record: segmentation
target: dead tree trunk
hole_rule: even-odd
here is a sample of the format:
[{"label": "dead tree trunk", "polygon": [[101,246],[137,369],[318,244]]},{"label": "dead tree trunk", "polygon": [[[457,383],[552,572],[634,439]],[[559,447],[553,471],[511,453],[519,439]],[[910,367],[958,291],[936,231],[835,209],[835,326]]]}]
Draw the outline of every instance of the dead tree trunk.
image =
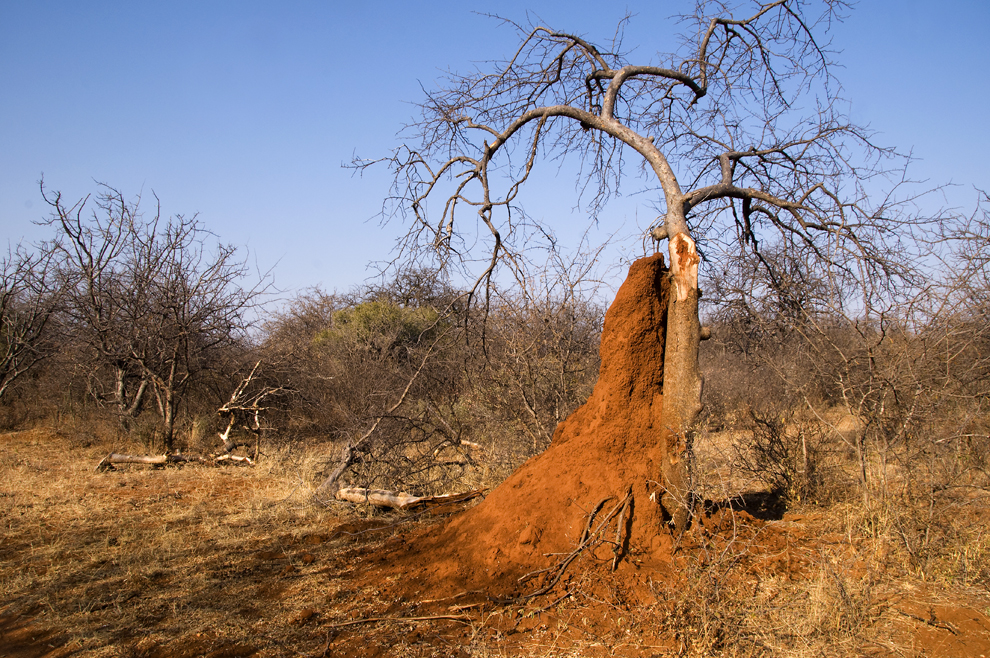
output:
[{"label": "dead tree trunk", "polygon": [[669,239],[671,292],[668,304],[663,382],[663,412],[664,426],[661,439],[665,444],[665,456],[663,461],[665,493],[661,501],[671,518],[676,534],[683,532],[693,511],[692,446],[695,424],[702,408],[702,380],[698,363],[699,347],[702,334],[699,318],[698,264],[700,260],[693,240],[686,231],[673,234]]},{"label": "dead tree trunk", "polygon": [[[336,485],[338,481],[344,473],[356,460],[356,453],[355,446],[348,441],[344,446],[341,452],[341,457],[337,467],[316,490],[314,494],[317,500],[322,501],[326,499],[327,495]],[[370,432],[364,437],[370,436]],[[375,427],[378,427],[376,422]]]}]

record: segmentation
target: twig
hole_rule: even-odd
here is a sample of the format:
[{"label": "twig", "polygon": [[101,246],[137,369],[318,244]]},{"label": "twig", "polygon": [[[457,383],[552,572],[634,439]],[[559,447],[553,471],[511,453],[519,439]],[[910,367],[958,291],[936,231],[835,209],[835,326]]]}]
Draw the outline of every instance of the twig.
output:
[{"label": "twig", "polygon": [[367,618],[327,625],[330,630],[327,634],[326,642],[322,649],[313,654],[308,654],[309,658],[324,658],[330,649],[333,638],[333,629],[341,628],[354,625],[387,621],[410,622],[417,622],[439,620],[449,620],[458,621],[462,623],[468,624],[471,618],[465,615],[439,615],[435,616],[409,617],[377,617]]},{"label": "twig", "polygon": [[452,600],[471,595],[472,594],[483,594],[485,590],[474,590],[472,591],[465,591],[458,594],[437,599],[422,600],[417,603],[420,605],[424,605],[434,603],[438,603]]},{"label": "twig", "polygon": [[593,525],[594,519],[606,502],[612,498],[610,495],[609,497],[603,498],[595,507],[589,515],[587,523],[583,531],[579,544],[583,544],[587,539]]},{"label": "twig", "polygon": [[616,530],[615,541],[613,548],[613,559],[611,569],[614,573],[622,553],[622,545],[623,533],[625,522],[625,515],[631,502],[632,487],[630,486],[627,491],[624,503],[619,513]]},{"label": "twig", "polygon": [[927,619],[904,611],[898,608],[892,608],[897,612],[905,616],[942,630],[946,630],[954,635],[958,635],[958,631],[950,622],[941,622],[936,619],[933,610],[931,613],[931,618]]},{"label": "twig", "polygon": [[339,628],[356,625],[389,621],[402,622],[419,622],[439,620],[449,620],[458,621],[464,623],[469,623],[472,619],[466,615],[436,615],[432,616],[410,617],[375,617],[365,618],[327,625],[328,628]]},{"label": "twig", "polygon": [[[588,515],[588,520],[579,541],[579,550],[583,547],[587,540],[596,516],[607,501],[613,497],[609,496],[599,501]],[[557,565],[555,565],[532,571],[520,577],[517,582],[522,583],[539,574],[555,569]],[[569,557],[574,555],[573,551],[567,556]]]},{"label": "twig", "polygon": [[571,592],[566,592],[548,604],[544,606],[528,612],[525,615],[526,618],[532,618],[548,610],[567,598],[571,596]]}]

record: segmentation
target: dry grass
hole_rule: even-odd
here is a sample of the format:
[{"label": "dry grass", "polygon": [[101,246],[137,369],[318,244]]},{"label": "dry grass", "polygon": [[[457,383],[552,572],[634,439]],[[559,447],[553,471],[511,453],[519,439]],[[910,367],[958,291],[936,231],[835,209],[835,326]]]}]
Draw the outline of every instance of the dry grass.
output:
[{"label": "dry grass", "polygon": [[[333,622],[403,612],[392,583],[381,582],[362,568],[367,555],[398,530],[354,534],[398,519],[313,504],[310,488],[328,450],[316,446],[305,452],[276,451],[255,468],[171,468],[125,467],[107,474],[92,471],[110,445],[63,430],[60,434],[39,430],[0,436],[0,601],[0,642],[10,656],[274,656],[317,655],[472,656],[667,656],[976,655],[990,647],[990,602],[986,570],[990,532],[985,508],[976,506],[953,527],[967,530],[919,572],[898,540],[897,525],[888,512],[846,502],[766,521],[724,508],[712,511],[670,563],[651,572],[575,570],[566,590],[520,607],[491,605],[468,611],[470,621],[386,622],[333,630]],[[729,497],[751,483],[717,458],[724,445],[709,445],[711,493]]]},{"label": "dry grass", "polygon": [[135,647],[167,646],[177,638],[207,638],[211,646],[247,643],[254,647],[278,646],[280,651],[298,642],[312,646],[308,633],[285,633],[300,626],[291,622],[317,602],[321,607],[334,589],[325,577],[317,587],[311,580],[327,569],[327,560],[318,558],[336,513],[305,501],[309,489],[300,486],[299,475],[283,467],[291,457],[282,453],[256,469],[190,467],[158,470],[128,466],[111,473],[95,473],[92,468],[107,451],[104,446],[78,447],[69,439],[37,431],[0,438],[0,513],[4,526],[0,596],[5,616],[25,614],[69,637],[68,645],[94,656],[122,655]]}]

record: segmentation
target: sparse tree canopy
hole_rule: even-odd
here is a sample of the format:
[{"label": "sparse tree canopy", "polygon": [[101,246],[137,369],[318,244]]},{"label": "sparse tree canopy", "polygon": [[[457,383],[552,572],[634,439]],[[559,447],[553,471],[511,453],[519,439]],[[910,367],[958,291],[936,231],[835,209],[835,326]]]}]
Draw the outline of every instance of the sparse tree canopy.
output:
[{"label": "sparse tree canopy", "polygon": [[[769,237],[768,229],[813,246],[818,257],[840,260],[829,247],[867,257],[874,268],[887,264],[878,236],[893,237],[899,227],[886,204],[870,206],[861,183],[892,172],[894,152],[874,145],[867,130],[852,124],[844,114],[828,48],[827,30],[845,6],[842,2],[803,3],[779,0],[728,7],[723,3],[704,2],[695,15],[681,17],[682,34],[660,37],[678,48],[644,62],[629,62],[622,46],[622,26],[608,47],[544,27],[504,22],[519,32],[521,44],[511,58],[467,75],[450,74],[442,88],[427,94],[420,121],[409,127],[410,140],[394,153],[396,211],[410,213],[415,221],[408,246],[438,248],[443,258],[464,253],[475,220],[462,212],[464,205],[476,212],[493,237],[492,260],[514,255],[513,215],[528,176],[543,161],[575,156],[582,164],[581,175],[591,211],[596,214],[626,178],[643,175],[658,192],[656,202],[665,216],[655,236],[689,233],[698,237],[729,232],[743,242],[756,243]],[[447,191],[447,180],[456,182],[454,193],[440,198],[443,211],[429,215],[426,201]]]},{"label": "sparse tree canopy", "polygon": [[49,329],[60,305],[62,291],[52,267],[52,250],[43,250],[32,254],[20,245],[0,261],[0,400],[7,393],[17,380],[34,368],[55,351],[55,343],[51,338]]},{"label": "sparse tree canopy", "polygon": [[[389,160],[396,174],[392,211],[411,220],[404,250],[415,257],[427,254],[444,264],[474,260],[479,239],[488,252],[477,283],[484,286],[500,265],[515,266],[526,244],[518,228],[523,187],[536,167],[547,161],[575,158],[581,163],[579,184],[590,211],[595,215],[628,179],[639,177],[653,190],[662,221],[650,231],[655,240],[668,239],[672,298],[668,312],[663,395],[672,455],[689,450],[691,428],[700,408],[701,383],[698,371],[698,240],[729,240],[752,252],[774,281],[776,259],[763,259],[765,245],[797,248],[811,265],[849,278],[882,282],[902,274],[897,261],[889,256],[905,225],[893,195],[872,204],[867,196],[882,188],[878,179],[900,176],[903,164],[894,152],[874,145],[868,131],[851,123],[844,112],[829,48],[828,31],[847,5],[839,0],[699,3],[694,13],[680,18],[680,34],[659,34],[658,43],[671,51],[631,62],[622,41],[623,23],[610,43],[597,45],[583,37],[545,27],[498,19],[519,33],[519,47],[507,58],[467,74],[451,73],[441,87],[427,94],[419,121],[408,128],[409,139]],[[666,473],[674,523],[682,527],[689,509],[687,474],[673,469]]]}]

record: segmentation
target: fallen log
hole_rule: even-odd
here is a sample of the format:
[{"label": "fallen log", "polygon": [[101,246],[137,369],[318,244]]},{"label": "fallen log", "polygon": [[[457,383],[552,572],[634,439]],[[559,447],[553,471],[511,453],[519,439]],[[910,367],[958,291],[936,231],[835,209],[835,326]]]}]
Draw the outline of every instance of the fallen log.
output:
[{"label": "fallen log", "polygon": [[250,457],[244,456],[239,456],[228,454],[222,454],[215,457],[215,463],[219,464],[226,463],[240,463],[252,466],[256,463]]},{"label": "fallen log", "polygon": [[170,464],[193,462],[203,463],[207,463],[207,459],[194,455],[184,455],[180,453],[157,455],[129,455],[114,453],[110,453],[100,461],[95,471],[113,470],[113,465],[129,463],[136,464],[145,464],[157,466],[164,466]]},{"label": "fallen log", "polygon": [[336,499],[361,504],[370,504],[381,507],[405,510],[426,506],[432,506],[455,502],[466,501],[482,495],[485,490],[478,490],[457,494],[419,497],[403,492],[394,492],[385,490],[356,487],[338,489]]},{"label": "fallen log", "polygon": [[100,461],[95,470],[99,472],[113,469],[113,464],[146,464],[158,467],[162,467],[170,464],[189,463],[215,464],[220,465],[231,463],[255,466],[255,461],[249,457],[226,454],[222,454],[215,456],[211,459],[196,455],[184,454],[179,453],[159,455],[128,455],[116,453],[110,453]]}]

